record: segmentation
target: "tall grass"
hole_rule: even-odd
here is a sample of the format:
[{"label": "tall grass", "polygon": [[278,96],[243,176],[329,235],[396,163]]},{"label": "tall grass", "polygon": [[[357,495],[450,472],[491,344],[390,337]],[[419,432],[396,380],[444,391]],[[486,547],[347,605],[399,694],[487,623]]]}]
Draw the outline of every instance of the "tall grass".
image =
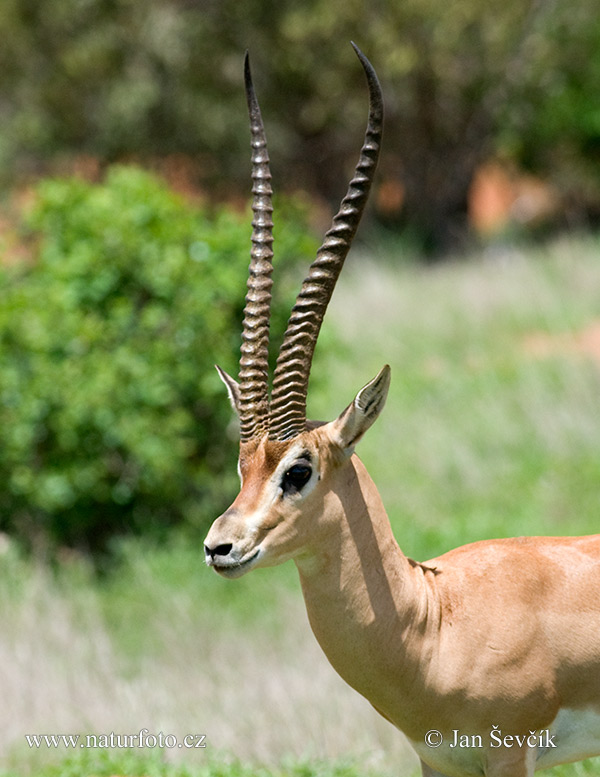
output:
[{"label": "tall grass", "polygon": [[[600,433],[600,362],[584,333],[600,318],[600,243],[589,240],[564,240],[536,252],[511,251],[427,269],[396,264],[393,254],[375,262],[367,256],[352,256],[331,305],[323,335],[338,347],[317,355],[308,408],[314,418],[332,419],[385,362],[391,363],[393,379],[388,406],[358,450],[380,489],[402,549],[420,560],[479,538],[525,534],[573,534],[599,531]],[[98,583],[81,559],[67,557],[57,573],[21,560],[8,542],[0,547],[0,767],[18,774],[122,773],[155,774],[148,762],[113,752],[103,765],[88,752],[84,766],[61,767],[68,752],[28,749],[25,733],[135,733],[141,729],[177,735],[206,734],[207,749],[197,753],[166,750],[160,762],[184,761],[194,774],[242,776],[262,765],[274,774],[352,775],[374,769],[379,774],[410,775],[416,764],[402,737],[334,674],[311,636],[292,567],[261,571],[235,582],[219,580],[203,566],[200,537],[197,545],[175,541],[167,548],[125,547],[117,571]],[[563,777],[597,773],[598,767],[575,765],[548,772]],[[304,768],[324,761],[338,766]]]},{"label": "tall grass", "polygon": [[579,336],[600,320],[600,246],[597,241],[563,240],[544,249],[524,254],[515,249],[477,262],[449,264],[422,270],[372,262],[366,257],[353,257],[343,283],[334,296],[328,324],[341,344],[336,358],[318,362],[315,370],[327,373],[327,391],[312,397],[311,412],[330,419],[385,362],[392,364],[392,383],[388,403],[376,427],[362,441],[358,451],[378,485],[404,552],[422,559],[477,539],[510,535],[595,533],[600,530],[599,492],[600,474],[600,347]]},{"label": "tall grass", "polygon": [[365,767],[391,773],[392,764],[411,762],[411,756],[401,737],[335,675],[313,640],[299,597],[291,595],[287,572],[261,573],[241,583],[245,599],[221,590],[201,561],[201,547],[178,547],[160,550],[129,547],[120,570],[107,583],[95,583],[78,560],[71,561],[57,574],[19,561],[9,549],[1,559],[0,589],[4,590],[0,605],[3,627],[0,637],[0,767],[18,769],[19,776],[74,754],[71,748],[28,748],[25,734],[134,734],[145,728],[151,734],[174,735],[180,743],[186,735],[205,734],[207,748],[200,750],[165,749],[161,755],[163,761],[199,766],[228,761],[234,756],[248,766],[261,764],[273,768],[282,761],[357,760]]}]

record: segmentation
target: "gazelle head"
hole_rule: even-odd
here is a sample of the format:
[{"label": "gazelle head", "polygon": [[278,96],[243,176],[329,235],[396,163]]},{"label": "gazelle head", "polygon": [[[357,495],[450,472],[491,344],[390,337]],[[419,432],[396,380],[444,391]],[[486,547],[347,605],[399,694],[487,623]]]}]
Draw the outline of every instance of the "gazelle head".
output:
[{"label": "gazelle head", "polygon": [[253,225],[251,258],[243,325],[239,383],[217,367],[240,422],[239,474],[242,488],[230,508],[214,521],[205,541],[206,563],[226,577],[237,577],[258,566],[270,566],[302,554],[327,521],[327,501],[333,482],[349,459],[358,440],[373,423],[384,406],[391,374],[387,366],[357,394],[353,402],[330,424],[317,424],[306,421],[306,397],[312,357],[325,312],[364,209],[378,160],[383,118],[382,92],[374,69],[359,49],[353,45],[366,74],[370,98],[368,127],[354,176],[296,299],[278,357],[269,398],[268,353],[272,260],[272,191],[266,140],[260,112],[252,84],[247,55],[245,63],[245,82],[252,137]]}]

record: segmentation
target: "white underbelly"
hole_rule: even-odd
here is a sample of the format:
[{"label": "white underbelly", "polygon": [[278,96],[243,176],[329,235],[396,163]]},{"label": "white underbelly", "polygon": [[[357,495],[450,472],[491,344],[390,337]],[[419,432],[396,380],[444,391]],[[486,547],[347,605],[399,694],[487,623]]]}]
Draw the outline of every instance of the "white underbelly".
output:
[{"label": "white underbelly", "polygon": [[504,742],[513,749],[523,747],[529,751],[527,758],[530,768],[535,764],[535,770],[548,768],[560,764],[600,755],[600,713],[598,709],[587,708],[580,710],[562,709],[547,730],[525,733],[530,740],[522,745],[499,729],[474,734],[457,730],[444,737],[442,742],[434,735],[429,742],[410,740],[419,757],[434,768],[449,777],[479,776],[484,774],[484,764],[493,762],[496,753],[499,760],[503,760]]},{"label": "white underbelly", "polygon": [[596,708],[588,708],[577,710],[562,708],[549,728],[550,735],[555,746],[539,750],[536,762],[536,769],[548,768],[557,764],[580,760],[600,754],[600,711]]}]

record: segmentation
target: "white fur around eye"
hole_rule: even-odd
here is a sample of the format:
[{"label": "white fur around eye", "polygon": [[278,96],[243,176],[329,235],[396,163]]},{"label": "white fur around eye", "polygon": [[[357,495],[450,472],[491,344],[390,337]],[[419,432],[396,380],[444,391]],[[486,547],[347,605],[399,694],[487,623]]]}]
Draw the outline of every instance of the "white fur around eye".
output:
[{"label": "white fur around eye", "polygon": [[[319,478],[319,462],[315,452],[310,450],[310,457],[306,456],[307,451],[305,446],[299,444],[292,447],[281,461],[274,474],[271,481],[273,485],[277,490],[279,497],[285,496],[285,498],[296,500],[306,497],[314,488]],[[311,475],[307,482],[297,491],[284,492],[282,484],[287,472],[299,463],[306,463],[308,459],[311,469]]]}]

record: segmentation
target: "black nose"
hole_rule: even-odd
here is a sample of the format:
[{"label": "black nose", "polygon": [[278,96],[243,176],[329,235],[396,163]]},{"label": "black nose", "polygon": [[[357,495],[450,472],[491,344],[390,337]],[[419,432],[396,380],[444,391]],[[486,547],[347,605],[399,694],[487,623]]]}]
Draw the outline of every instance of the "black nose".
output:
[{"label": "black nose", "polygon": [[205,554],[214,560],[216,556],[227,556],[230,552],[232,548],[232,544],[222,544],[218,545],[214,548],[211,548],[207,545],[204,546]]}]

